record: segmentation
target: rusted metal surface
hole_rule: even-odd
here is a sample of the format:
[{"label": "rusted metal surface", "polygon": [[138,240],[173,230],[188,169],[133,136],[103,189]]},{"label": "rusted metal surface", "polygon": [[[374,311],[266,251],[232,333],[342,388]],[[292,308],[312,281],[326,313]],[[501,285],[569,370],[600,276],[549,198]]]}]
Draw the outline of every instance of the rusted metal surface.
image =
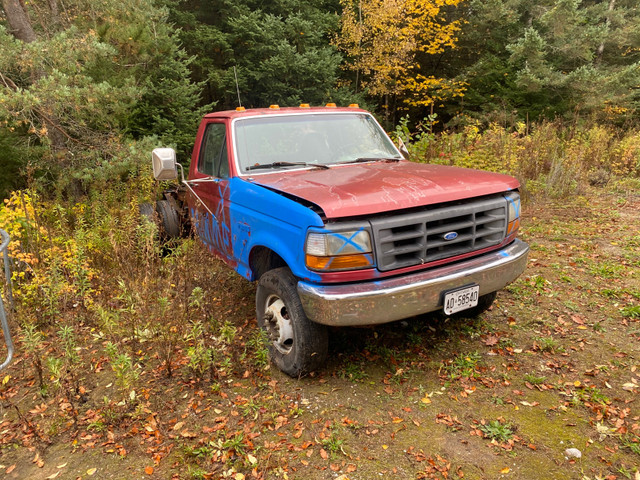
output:
[{"label": "rusted metal surface", "polygon": [[356,326],[386,323],[437,310],[442,307],[442,300],[444,292],[475,283],[480,286],[480,296],[500,289],[517,278],[525,270],[529,248],[526,243],[517,240],[508,246],[498,251],[463,261],[416,273],[382,280],[341,285],[323,285],[298,282],[298,292],[305,312],[309,318],[317,323],[334,326]]},{"label": "rusted metal surface", "polygon": [[446,166],[421,164],[405,161],[391,163],[383,162],[348,165],[336,165],[326,170],[312,170],[282,171],[271,174],[256,176],[252,182],[301,198],[318,205],[329,219],[373,214],[390,211],[400,210],[482,196],[517,189],[520,183],[512,177],[506,175]]},{"label": "rusted metal surface", "polygon": [[[14,351],[14,347],[8,323],[3,301],[0,294],[0,321],[2,328],[5,342],[7,346],[7,356],[4,362],[0,366],[0,371],[6,368],[12,360]],[[7,283],[8,295],[10,303],[13,304],[11,288],[11,279],[9,267],[9,261],[7,253],[7,249],[10,239],[9,235],[4,230],[0,230],[0,252],[3,254],[5,267],[5,274],[7,278]]]}]

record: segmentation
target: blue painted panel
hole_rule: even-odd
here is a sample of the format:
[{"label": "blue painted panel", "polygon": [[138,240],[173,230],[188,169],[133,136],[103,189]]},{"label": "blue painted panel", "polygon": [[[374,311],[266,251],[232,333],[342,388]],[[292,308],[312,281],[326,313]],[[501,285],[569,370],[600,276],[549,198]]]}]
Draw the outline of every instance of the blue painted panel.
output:
[{"label": "blue painted panel", "polygon": [[304,246],[307,228],[312,226],[322,227],[323,223],[320,217],[307,207],[263,187],[235,177],[229,181],[230,218],[231,238],[234,260],[238,262],[235,267],[237,272],[246,278],[253,280],[249,265],[249,256],[252,249],[257,246],[267,247],[280,255],[289,266],[295,276],[313,281],[320,281],[320,276],[306,268],[304,261]]}]

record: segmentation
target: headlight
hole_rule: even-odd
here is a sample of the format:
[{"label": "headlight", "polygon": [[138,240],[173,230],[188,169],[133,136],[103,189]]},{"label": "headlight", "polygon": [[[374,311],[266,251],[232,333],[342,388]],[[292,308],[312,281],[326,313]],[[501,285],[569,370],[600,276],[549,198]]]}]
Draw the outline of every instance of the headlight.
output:
[{"label": "headlight", "polygon": [[519,193],[515,192],[511,192],[505,195],[507,201],[508,207],[508,218],[507,233],[507,237],[516,234],[520,225],[520,209],[521,205]]},{"label": "headlight", "polygon": [[310,232],[307,237],[305,248],[307,267],[314,270],[329,271],[368,268],[374,265],[370,234],[362,228],[361,229],[335,232]]}]

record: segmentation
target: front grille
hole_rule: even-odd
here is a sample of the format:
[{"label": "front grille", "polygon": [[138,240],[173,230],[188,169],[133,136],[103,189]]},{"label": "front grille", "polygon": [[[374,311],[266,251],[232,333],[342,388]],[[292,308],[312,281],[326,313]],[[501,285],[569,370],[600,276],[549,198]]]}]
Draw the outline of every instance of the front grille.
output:
[{"label": "front grille", "polygon": [[[461,204],[448,205],[423,211],[371,220],[377,257],[378,267],[382,272],[404,267],[422,264],[482,249],[499,244],[504,240],[507,222],[507,200],[501,195]],[[447,241],[444,237],[449,233],[456,237]]]}]

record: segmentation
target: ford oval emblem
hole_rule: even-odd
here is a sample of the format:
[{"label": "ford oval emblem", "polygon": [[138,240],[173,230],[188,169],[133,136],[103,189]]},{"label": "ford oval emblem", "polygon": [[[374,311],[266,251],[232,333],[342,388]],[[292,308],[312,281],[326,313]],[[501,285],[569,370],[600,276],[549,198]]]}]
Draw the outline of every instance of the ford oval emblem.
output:
[{"label": "ford oval emblem", "polygon": [[450,241],[455,239],[458,237],[458,233],[456,232],[449,232],[445,234],[444,234],[443,238],[445,239],[443,240]]}]

